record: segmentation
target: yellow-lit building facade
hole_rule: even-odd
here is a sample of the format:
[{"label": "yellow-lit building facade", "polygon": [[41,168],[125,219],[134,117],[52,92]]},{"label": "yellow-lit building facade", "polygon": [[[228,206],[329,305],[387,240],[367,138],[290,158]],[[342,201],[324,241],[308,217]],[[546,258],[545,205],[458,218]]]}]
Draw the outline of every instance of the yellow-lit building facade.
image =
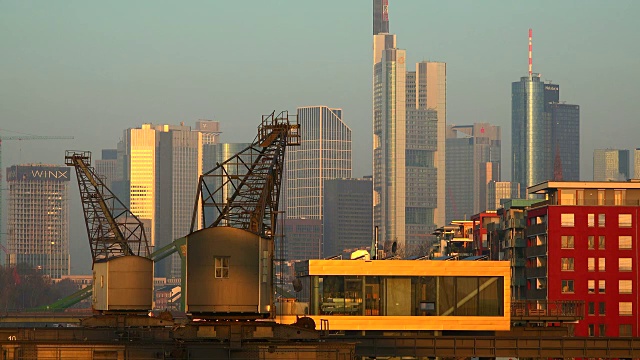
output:
[{"label": "yellow-lit building facade", "polygon": [[155,215],[156,178],[155,174],[156,168],[156,138],[157,134],[150,124],[144,124],[139,128],[130,128],[125,131],[125,142],[129,156],[127,169],[129,183],[129,202],[131,212],[139,218],[145,225],[145,230],[151,246],[155,246]]},{"label": "yellow-lit building facade", "polygon": [[[455,330],[464,331],[508,331],[510,327],[510,272],[509,261],[465,261],[407,260],[308,260],[297,267],[296,274],[302,283],[302,290],[298,297],[308,300],[308,316],[314,319],[317,330],[327,327],[331,330],[390,330],[435,331]],[[282,323],[295,323],[295,316],[277,315],[276,320]]]}]

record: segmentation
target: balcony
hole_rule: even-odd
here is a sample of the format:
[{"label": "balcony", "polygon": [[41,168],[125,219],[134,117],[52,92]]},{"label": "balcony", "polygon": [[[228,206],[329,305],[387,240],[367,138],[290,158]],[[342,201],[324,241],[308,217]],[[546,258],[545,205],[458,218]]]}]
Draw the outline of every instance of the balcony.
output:
[{"label": "balcony", "polygon": [[543,223],[539,224],[529,225],[525,230],[525,235],[526,237],[538,235],[542,234],[546,234],[547,230],[547,228],[546,223]]},{"label": "balcony", "polygon": [[511,266],[520,267],[526,266],[525,265],[525,259],[521,258],[515,258],[517,259],[512,259]]},{"label": "balcony", "polygon": [[515,241],[515,247],[518,248],[525,248],[526,246],[526,240],[522,238],[516,238]]},{"label": "balcony", "polygon": [[541,299],[537,301],[546,299],[547,295],[547,293],[546,289],[527,289],[526,292],[526,297],[529,299]]},{"label": "balcony", "polygon": [[513,277],[512,280],[512,285],[515,286],[525,286],[526,284],[526,279],[522,277]]},{"label": "balcony", "polygon": [[[584,319],[584,301],[580,300],[557,300],[553,301],[545,300],[515,300],[511,302],[511,316],[512,320],[564,321],[572,322]],[[527,290],[527,295],[531,294],[531,290]],[[533,290],[536,291],[545,291],[543,290]]]},{"label": "balcony", "polygon": [[525,255],[527,258],[536,257],[546,256],[547,254],[547,249],[546,245],[539,245],[537,246],[533,246],[525,248]]},{"label": "balcony", "polygon": [[521,229],[526,227],[526,223],[525,219],[517,218],[510,218],[508,224],[508,228],[510,228]]},{"label": "balcony", "polygon": [[525,272],[526,278],[546,278],[547,274],[547,270],[546,267],[536,267],[534,268],[529,268],[525,269]]}]

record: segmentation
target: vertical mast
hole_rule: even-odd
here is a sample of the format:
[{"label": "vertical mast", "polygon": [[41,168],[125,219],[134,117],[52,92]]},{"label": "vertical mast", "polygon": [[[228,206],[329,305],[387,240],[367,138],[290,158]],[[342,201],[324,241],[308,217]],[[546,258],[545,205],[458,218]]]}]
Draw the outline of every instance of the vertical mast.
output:
[{"label": "vertical mast", "polygon": [[529,78],[532,78],[532,30],[530,27],[529,32],[529,46],[528,59],[529,63],[528,66]]}]

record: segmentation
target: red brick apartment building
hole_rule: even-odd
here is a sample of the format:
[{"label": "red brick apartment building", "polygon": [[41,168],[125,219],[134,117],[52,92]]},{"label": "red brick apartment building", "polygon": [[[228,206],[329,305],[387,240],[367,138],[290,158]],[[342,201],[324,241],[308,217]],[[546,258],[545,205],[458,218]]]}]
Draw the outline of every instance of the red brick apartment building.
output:
[{"label": "red brick apartment building", "polygon": [[585,318],[574,325],[574,335],[579,336],[605,336],[609,337],[626,336],[640,337],[640,295],[638,282],[640,246],[639,219],[640,201],[640,182],[559,182],[549,181],[528,188],[529,194],[545,194],[545,200],[534,204],[527,210],[525,235],[526,239],[525,255],[526,259],[526,298],[530,300],[585,300]]}]

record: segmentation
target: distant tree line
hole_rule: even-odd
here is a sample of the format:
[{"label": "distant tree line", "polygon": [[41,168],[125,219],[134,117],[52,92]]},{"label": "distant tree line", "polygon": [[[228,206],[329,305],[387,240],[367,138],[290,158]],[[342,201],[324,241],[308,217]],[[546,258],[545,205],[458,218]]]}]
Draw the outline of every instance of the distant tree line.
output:
[{"label": "distant tree line", "polygon": [[71,280],[67,279],[54,283],[48,276],[44,276],[41,272],[27,264],[18,264],[18,266],[0,266],[0,312],[22,311],[50,304],[77,291],[78,287]]}]

